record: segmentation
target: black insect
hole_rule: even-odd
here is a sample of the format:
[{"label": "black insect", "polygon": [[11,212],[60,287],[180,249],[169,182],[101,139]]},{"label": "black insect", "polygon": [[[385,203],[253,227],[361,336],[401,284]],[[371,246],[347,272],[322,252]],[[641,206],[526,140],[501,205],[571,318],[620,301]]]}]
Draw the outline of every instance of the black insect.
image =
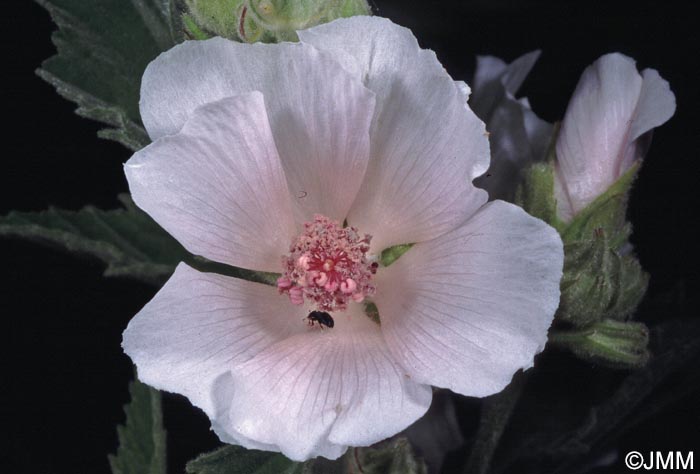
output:
[{"label": "black insect", "polygon": [[322,330],[324,325],[330,328],[334,328],[334,321],[330,314],[326,312],[320,311],[313,311],[305,318],[308,322],[309,326],[313,326],[317,322]]}]

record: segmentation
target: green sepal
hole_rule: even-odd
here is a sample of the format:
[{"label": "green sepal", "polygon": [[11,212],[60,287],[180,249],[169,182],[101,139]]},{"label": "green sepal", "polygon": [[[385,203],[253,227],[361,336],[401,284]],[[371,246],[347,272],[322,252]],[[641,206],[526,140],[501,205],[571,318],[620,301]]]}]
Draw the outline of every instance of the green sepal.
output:
[{"label": "green sepal", "polygon": [[620,273],[620,284],[619,293],[615,305],[608,314],[608,318],[619,320],[625,320],[634,312],[645,295],[648,286],[649,276],[642,268],[638,260],[632,255],[626,255],[621,258]]},{"label": "green sepal", "polygon": [[631,232],[631,226],[626,220],[626,215],[629,193],[637,174],[640,165],[636,163],[619,178],[606,192],[599,196],[590,204],[573,217],[561,234],[564,242],[569,242],[590,239],[599,229],[603,229],[608,236],[612,248],[618,249],[626,242]]},{"label": "green sepal", "polygon": [[351,465],[349,472],[352,473],[360,472],[366,474],[427,474],[427,468],[424,462],[415,456],[410,444],[406,438],[399,437],[391,440],[380,443],[372,447],[364,448],[354,448],[354,452],[352,456],[347,456]]},{"label": "green sepal", "polygon": [[580,329],[572,330],[560,330],[552,331],[549,336],[549,342],[569,350],[582,359],[613,368],[622,368],[626,369],[643,367],[648,362],[650,355],[648,348],[649,342],[649,331],[643,323],[637,322],[623,322],[606,319]]},{"label": "green sepal", "polygon": [[604,318],[615,305],[617,297],[620,291],[620,258],[609,246],[609,242],[604,232],[600,232],[597,237],[591,240],[567,243],[564,247],[565,258],[563,275],[560,286],[561,290],[560,304],[556,314],[557,320],[567,322],[577,327],[583,327]]},{"label": "green sepal", "polygon": [[292,461],[281,454],[255,450],[248,450],[239,446],[228,445],[209,453],[203,454],[186,464],[186,474],[307,474],[311,472],[312,461],[301,463]]},{"label": "green sepal", "polygon": [[380,258],[380,262],[384,267],[388,267],[401,257],[405,253],[415,244],[400,244],[384,249],[381,253]]},{"label": "green sepal", "polygon": [[129,391],[131,395],[131,402],[124,407],[126,418],[125,424],[117,427],[119,445],[116,455],[109,455],[108,458],[112,474],[166,474],[166,434],[163,424],[160,392],[142,383],[136,379],[129,384]]},{"label": "green sepal", "polygon": [[560,231],[565,227],[565,224],[558,219],[556,201],[554,195],[554,168],[551,161],[532,164],[524,173],[523,179],[516,192],[515,199],[515,203],[532,215],[548,223]]},{"label": "green sepal", "polygon": [[591,240],[565,243],[564,248],[565,258],[561,289],[560,304],[556,314],[557,320],[566,322],[578,327],[583,327],[606,318],[618,320],[624,320],[634,311],[646,292],[648,278],[635,258],[630,255],[622,256],[615,250],[611,248],[610,242],[604,231],[599,230]]},{"label": "green sepal", "polygon": [[381,325],[381,321],[379,312],[378,308],[374,302],[365,302],[364,307],[366,316],[374,322]]},{"label": "green sepal", "polygon": [[138,150],[150,142],[143,127],[139,113],[139,102],[141,78],[146,67],[158,54],[170,48],[183,39],[173,0],[36,0],[48,11],[59,28],[51,37],[58,51],[56,55],[46,60],[36,72],[40,77],[55,87],[60,95],[78,105],[77,114],[100,122],[110,127],[99,132],[100,137],[117,141],[132,150]]},{"label": "green sepal", "polygon": [[135,206],[128,195],[122,195],[118,197],[125,208],[107,211],[88,206],[78,211],[69,211],[53,208],[40,212],[12,212],[5,216],[0,217],[0,236],[25,238],[30,240],[54,245],[71,252],[93,256],[106,263],[105,276],[124,276],[150,283],[162,283],[173,272],[176,265],[187,258],[188,254],[181,245],[157,224],[146,214]]}]

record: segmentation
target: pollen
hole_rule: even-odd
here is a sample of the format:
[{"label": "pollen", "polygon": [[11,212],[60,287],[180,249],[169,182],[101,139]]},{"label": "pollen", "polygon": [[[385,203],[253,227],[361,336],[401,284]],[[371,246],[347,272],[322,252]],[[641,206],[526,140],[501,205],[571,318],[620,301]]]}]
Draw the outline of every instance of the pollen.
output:
[{"label": "pollen", "polygon": [[287,294],[293,304],[299,305],[309,302],[315,305],[321,311],[343,311],[350,301],[360,302],[375,293],[375,286],[371,283],[372,275],[376,272],[377,264],[368,256],[371,236],[361,235],[355,227],[343,227],[338,222],[317,214],[312,221],[304,224],[304,231],[290,244],[290,253],[282,258],[283,274],[276,282],[280,294]]}]

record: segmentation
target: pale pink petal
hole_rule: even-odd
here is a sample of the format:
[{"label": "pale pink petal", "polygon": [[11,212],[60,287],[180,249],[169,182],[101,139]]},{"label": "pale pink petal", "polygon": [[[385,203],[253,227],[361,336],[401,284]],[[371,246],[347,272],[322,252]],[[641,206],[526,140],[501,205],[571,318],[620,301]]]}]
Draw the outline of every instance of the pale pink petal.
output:
[{"label": "pale pink petal", "polygon": [[413,382],[393,359],[382,338],[379,326],[362,313],[362,305],[351,305],[347,312],[334,313],[335,328],[310,327],[304,334],[298,334],[271,346],[246,363],[231,370],[232,378],[228,387],[232,396],[227,414],[222,414],[215,426],[220,437],[251,446],[262,445],[280,451],[291,459],[302,460],[317,456],[336,459],[350,446],[366,446],[399,432],[425,413],[431,401],[431,388]]},{"label": "pale pink petal", "polygon": [[569,103],[556,146],[557,158],[556,182],[559,214],[564,220],[568,220],[606,190],[640,157],[641,150],[635,141],[651,129],[662,124],[672,116],[675,110],[675,98],[668,85],[654,70],[644,70],[643,76],[638,73],[634,60],[618,53],[603,56],[585,70]]},{"label": "pale pink petal", "polygon": [[416,245],[389,267],[377,274],[377,294],[375,298],[382,324],[382,331],[391,351],[416,382],[447,388],[467,396],[487,396],[503,389],[518,369],[532,367],[534,356],[544,348],[548,330],[559,301],[559,281],[562,274],[563,254],[561,241],[556,231],[541,221],[530,216],[518,207],[501,201],[495,201],[486,205],[463,226],[436,239]]},{"label": "pale pink petal", "polygon": [[374,110],[374,94],[339,66],[330,54],[321,52],[309,45],[287,43],[275,45],[235,43],[218,37],[207,41],[188,41],[161,55],[149,65],[144,75],[141,93],[141,112],[150,136],[154,139],[175,133],[182,127],[198,106],[227,97],[252,91],[262,91],[272,131],[293,198],[298,222],[310,221],[316,212],[341,221],[345,218],[364,176],[369,155],[369,129]]},{"label": "pale pink petal", "polygon": [[469,86],[468,86],[466,82],[459,80],[455,81],[455,83],[461,95],[462,93],[464,103],[466,107],[468,107],[467,102],[468,101],[471,94],[471,90]]},{"label": "pale pink petal", "polygon": [[214,389],[217,379],[272,345],[305,328],[302,319],[306,313],[303,309],[292,307],[287,298],[279,295],[274,287],[214,274],[198,272],[181,263],[171,278],[149,303],[132,319],[123,335],[123,348],[137,366],[139,379],[156,388],[185,395],[195,405],[202,409],[210,417],[215,416],[216,396]]},{"label": "pale pink petal", "polygon": [[162,138],[134,155],[124,167],[134,201],[190,251],[210,259],[250,269],[278,272],[281,268],[281,258],[288,250],[295,228],[289,192],[268,123],[262,94],[254,92],[208,104],[196,110],[178,134]]},{"label": "pale pink petal", "polygon": [[[674,94],[670,90],[670,84],[661,77],[657,71],[652,69],[644,69],[642,73],[642,86],[635,116],[630,128],[629,136],[630,140],[637,140],[652,129],[661,125],[670,119],[675,112],[676,103]],[[643,157],[634,146],[628,146],[617,174],[622,174],[632,165],[635,160]]]},{"label": "pale pink petal", "polygon": [[[212,429],[223,443],[239,445],[249,449],[280,452],[279,448],[273,444],[263,443],[247,437],[231,429],[232,423],[230,416],[230,410],[231,402],[234,398],[234,391],[233,378],[230,371],[218,377],[213,386],[214,409],[216,411],[210,417]],[[340,451],[340,447],[336,448]]]},{"label": "pale pink petal", "polygon": [[377,103],[371,138],[371,157],[366,179],[348,217],[349,222],[363,231],[374,235],[373,246],[378,250],[394,244],[422,241],[437,236],[458,226],[486,200],[486,194],[472,185],[471,181],[487,169],[489,161],[488,143],[484,125],[466,106],[464,84],[455,84],[431,51],[421,49],[410,31],[383,18],[358,16],[336,21],[299,32],[301,41],[333,54],[341,64],[377,95]]}]

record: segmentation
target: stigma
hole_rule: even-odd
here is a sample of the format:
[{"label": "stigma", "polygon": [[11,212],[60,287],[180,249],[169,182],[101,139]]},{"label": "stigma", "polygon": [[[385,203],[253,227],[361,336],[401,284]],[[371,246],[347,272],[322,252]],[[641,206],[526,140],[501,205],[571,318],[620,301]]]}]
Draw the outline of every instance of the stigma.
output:
[{"label": "stigma", "polygon": [[321,311],[343,311],[350,301],[361,302],[366,298],[374,294],[375,288],[370,282],[379,265],[367,255],[370,248],[371,235],[360,235],[356,227],[343,227],[338,222],[317,214],[312,221],[304,224],[304,231],[290,244],[290,253],[282,258],[283,274],[277,281],[277,286],[281,294],[287,294],[291,302],[296,305],[311,303]]}]

